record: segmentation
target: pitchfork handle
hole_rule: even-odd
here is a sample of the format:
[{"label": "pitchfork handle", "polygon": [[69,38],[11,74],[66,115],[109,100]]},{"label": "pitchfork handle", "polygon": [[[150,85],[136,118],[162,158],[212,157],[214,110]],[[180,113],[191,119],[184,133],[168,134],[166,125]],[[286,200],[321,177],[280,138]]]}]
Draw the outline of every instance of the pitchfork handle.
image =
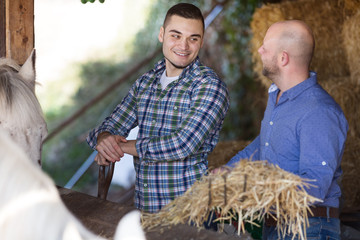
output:
[{"label": "pitchfork handle", "polygon": [[113,175],[114,171],[115,163],[111,161],[106,174],[106,170],[107,166],[100,165],[99,167],[98,186],[98,197],[101,199],[106,200],[108,192]]}]

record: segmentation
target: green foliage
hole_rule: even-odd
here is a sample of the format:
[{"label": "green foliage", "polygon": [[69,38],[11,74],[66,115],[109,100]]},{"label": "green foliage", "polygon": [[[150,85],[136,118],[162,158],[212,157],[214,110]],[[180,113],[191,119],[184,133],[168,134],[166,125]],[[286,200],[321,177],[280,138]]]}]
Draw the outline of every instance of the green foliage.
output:
[{"label": "green foliage", "polygon": [[[227,140],[236,139],[248,140],[254,138],[257,134],[259,130],[260,119],[262,118],[263,110],[261,107],[253,107],[256,102],[259,89],[259,84],[255,82],[252,70],[251,53],[249,49],[249,42],[252,36],[250,24],[254,10],[262,3],[259,0],[245,1],[236,0],[229,3],[224,10],[221,22],[221,27],[217,28],[218,34],[216,45],[221,47],[223,54],[221,55],[222,69],[222,75],[230,90],[231,103],[229,112],[225,121],[222,133],[222,138]],[[215,57],[219,58],[219,54]]]},{"label": "green foliage", "polygon": [[[96,1],[94,0],[81,0],[82,3],[85,4],[88,2],[93,3]],[[104,0],[99,0],[100,3],[104,3],[106,1]]]}]

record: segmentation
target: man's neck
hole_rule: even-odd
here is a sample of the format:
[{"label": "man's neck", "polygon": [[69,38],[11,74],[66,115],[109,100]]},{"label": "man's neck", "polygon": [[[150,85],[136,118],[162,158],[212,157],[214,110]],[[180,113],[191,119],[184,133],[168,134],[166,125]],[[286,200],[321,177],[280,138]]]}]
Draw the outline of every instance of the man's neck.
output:
[{"label": "man's neck", "polygon": [[279,79],[273,81],[276,85],[279,88],[280,92],[284,92],[290,89],[304,81],[309,78],[309,71],[302,71],[300,72],[293,72],[290,74],[285,74],[279,77]]},{"label": "man's neck", "polygon": [[176,67],[167,61],[166,62],[166,77],[172,77],[179,76],[182,72],[184,68],[180,68]]}]

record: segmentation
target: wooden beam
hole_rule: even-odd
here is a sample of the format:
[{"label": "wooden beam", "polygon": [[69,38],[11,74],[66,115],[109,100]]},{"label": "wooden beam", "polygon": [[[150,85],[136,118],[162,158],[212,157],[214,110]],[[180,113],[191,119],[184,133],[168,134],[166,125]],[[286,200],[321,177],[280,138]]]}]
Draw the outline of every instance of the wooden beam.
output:
[{"label": "wooden beam", "polygon": [[20,64],[24,63],[34,47],[34,0],[5,0],[6,34],[5,43],[6,53],[6,57],[11,58],[18,62]]},{"label": "wooden beam", "polygon": [[5,0],[0,0],[0,57],[5,57],[6,55],[6,49],[5,45],[6,41],[6,28],[5,5]]}]

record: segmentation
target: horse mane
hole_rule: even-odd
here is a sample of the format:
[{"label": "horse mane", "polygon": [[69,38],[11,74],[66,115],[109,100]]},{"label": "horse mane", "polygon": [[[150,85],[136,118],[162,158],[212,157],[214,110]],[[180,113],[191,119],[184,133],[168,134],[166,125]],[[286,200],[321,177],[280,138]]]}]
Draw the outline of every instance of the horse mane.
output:
[{"label": "horse mane", "polygon": [[35,79],[31,82],[29,82],[22,78],[19,73],[20,67],[14,60],[1,58],[0,63],[0,123],[9,126],[15,126],[21,129],[26,129],[32,126],[44,124],[44,119],[42,110],[33,90],[34,89]]}]

